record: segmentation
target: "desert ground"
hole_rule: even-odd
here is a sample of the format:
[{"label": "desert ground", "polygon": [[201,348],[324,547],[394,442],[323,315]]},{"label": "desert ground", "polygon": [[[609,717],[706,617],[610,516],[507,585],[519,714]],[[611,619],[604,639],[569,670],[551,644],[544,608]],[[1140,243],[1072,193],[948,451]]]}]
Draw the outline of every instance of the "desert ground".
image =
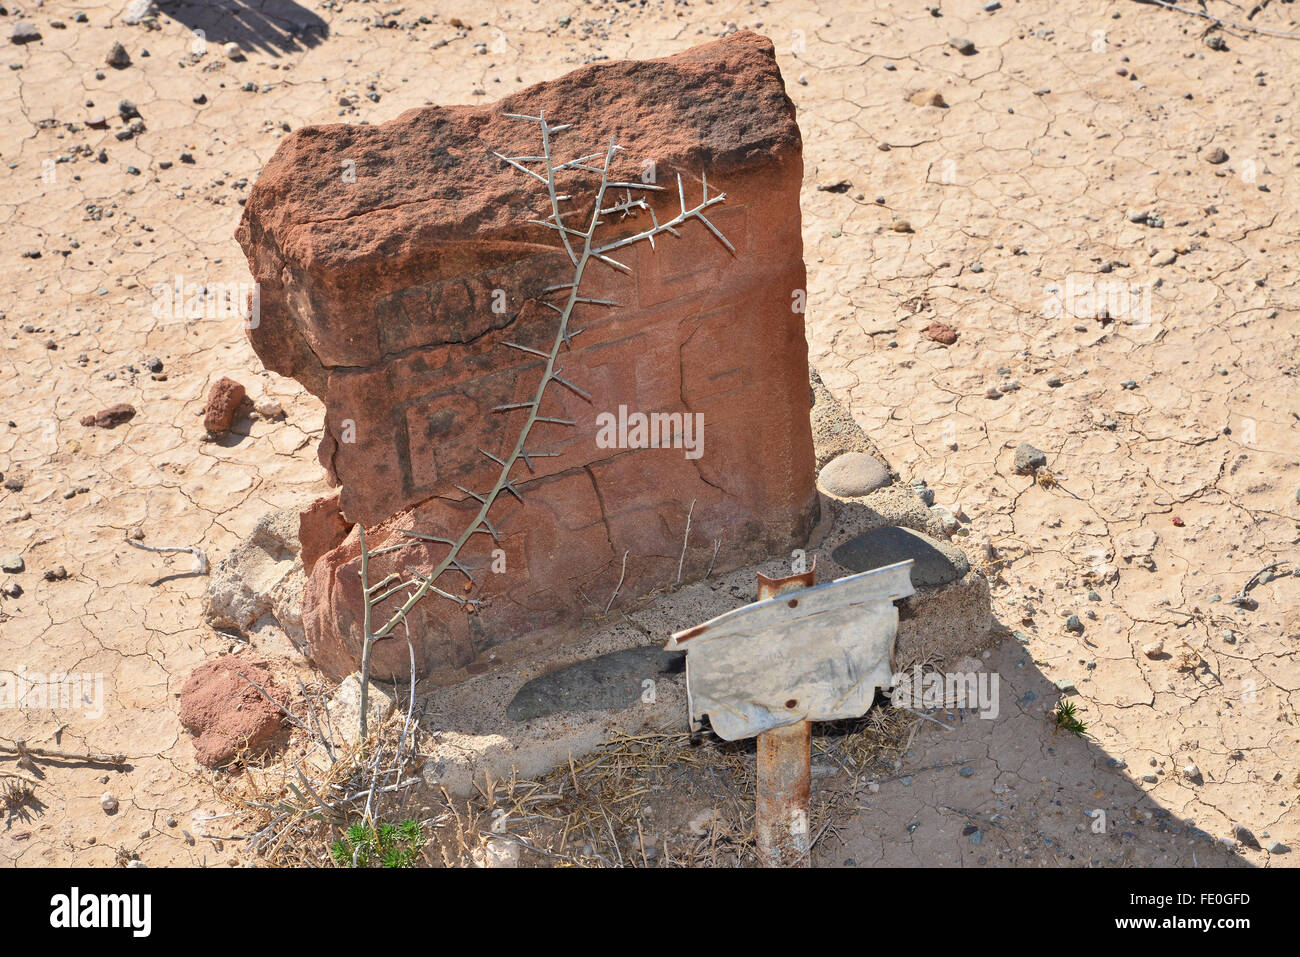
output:
[{"label": "desert ground", "polygon": [[[285,133],[311,124],[381,122],[419,105],[482,103],[597,60],[663,56],[743,28],[772,37],[804,139],[803,225],[810,363],[904,479],[921,479],[962,523],[961,546],[989,572],[995,627],[981,666],[1002,676],[1004,708],[997,721],[915,722],[887,773],[863,781],[840,765],[815,765],[816,788],[839,802],[820,812],[813,863],[831,865],[1292,867],[1300,832],[1300,447],[1297,94],[1300,17],[1291,3],[1205,5],[1234,26],[1136,0],[961,2],[551,2],[171,2],[134,24],[121,3],[30,1],[4,11],[0,80],[0,225],[0,554],[0,669],[103,674],[103,715],[56,707],[0,710],[0,745],[127,757],[123,764],[43,759],[34,791],[4,810],[0,860],[18,866],[230,865],[246,861],[211,773],[199,773],[176,711],[180,688],[196,666],[246,644],[204,622],[206,583],[188,555],[142,552],[125,541],[199,547],[212,562],[238,544],[267,512],[328,491],[316,455],[324,408],[295,382],[264,371],[237,321],[158,313],[156,284],[249,282],[247,263],[234,237],[244,197]],[[210,387],[225,375],[281,405],[283,416],[251,415],[223,440],[205,441],[202,414]],[[654,830],[711,842],[690,792]],[[1089,735],[1056,734],[1048,715],[1065,692]],[[1046,452],[1048,477],[1016,474],[1014,452],[1025,441]],[[295,667],[292,644],[270,632],[252,638],[253,651]],[[113,430],[82,426],[81,419],[121,402],[138,411]],[[18,20],[36,26],[40,38],[9,42]],[[126,49],[129,65],[105,64],[114,42]]]}]

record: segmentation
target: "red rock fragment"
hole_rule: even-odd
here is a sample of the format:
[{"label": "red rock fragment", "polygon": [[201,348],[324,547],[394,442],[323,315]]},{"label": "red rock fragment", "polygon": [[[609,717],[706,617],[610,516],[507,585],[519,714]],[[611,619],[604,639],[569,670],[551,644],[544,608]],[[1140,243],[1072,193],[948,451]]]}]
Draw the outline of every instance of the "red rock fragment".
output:
[{"label": "red rock fragment", "polygon": [[211,433],[219,435],[229,431],[246,396],[245,387],[229,377],[224,377],[215,383],[209,393],[205,409],[204,422],[205,428]]},{"label": "red rock fragment", "polygon": [[136,409],[129,404],[119,403],[93,414],[82,417],[80,421],[81,426],[111,429],[132,419],[136,414]]},{"label": "red rock fragment", "polygon": [[954,328],[944,323],[937,321],[933,321],[928,325],[924,331],[925,335],[932,340],[945,345],[951,345],[958,339],[958,333]]}]

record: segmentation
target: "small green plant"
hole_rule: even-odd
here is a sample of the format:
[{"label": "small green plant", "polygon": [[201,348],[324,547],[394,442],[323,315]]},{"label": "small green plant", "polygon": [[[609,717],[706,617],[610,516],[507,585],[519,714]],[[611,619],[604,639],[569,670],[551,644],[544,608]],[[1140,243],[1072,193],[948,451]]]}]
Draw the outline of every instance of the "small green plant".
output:
[{"label": "small green plant", "polygon": [[407,868],[415,866],[421,850],[427,842],[422,825],[417,820],[407,819],[398,824],[380,824],[377,828],[365,822],[357,822],[350,827],[342,838],[334,842],[331,853],[335,862],[344,867],[360,867]]},{"label": "small green plant", "polygon": [[1056,726],[1054,733],[1064,730],[1077,736],[1084,737],[1087,733],[1087,725],[1078,718],[1075,704],[1068,700],[1062,699],[1052,713]]}]

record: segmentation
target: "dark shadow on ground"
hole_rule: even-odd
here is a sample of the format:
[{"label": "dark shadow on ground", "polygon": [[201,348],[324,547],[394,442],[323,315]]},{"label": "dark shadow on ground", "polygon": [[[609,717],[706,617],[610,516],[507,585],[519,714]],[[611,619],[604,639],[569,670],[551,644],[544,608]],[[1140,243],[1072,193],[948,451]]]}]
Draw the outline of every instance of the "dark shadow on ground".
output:
[{"label": "dark shadow on ground", "polygon": [[[219,46],[235,41],[247,55],[259,52],[273,56],[300,51],[320,44],[329,34],[328,24],[317,14],[292,0],[174,0],[159,3],[160,13],[182,24],[192,31],[200,31],[208,44]],[[220,56],[221,50],[211,51]]]},{"label": "dark shadow on ground", "polygon": [[[1255,867],[1246,850],[1234,853],[1217,839],[1232,836],[1220,823],[1191,821],[1173,812],[1168,805],[1184,803],[1177,781],[1181,770],[1173,764],[1129,766],[1090,735],[1079,737],[1058,728],[1053,713],[1059,700],[1086,701],[1087,691],[1063,693],[1038,667],[1027,647],[1009,634],[993,644],[980,670],[999,677],[996,707],[984,716],[972,708],[916,706],[927,717],[894,768],[857,769],[857,781],[875,781],[876,789],[851,786],[854,809],[814,851],[814,862],[824,866],[902,866],[929,865],[981,867]],[[827,735],[821,760],[835,767],[836,736],[856,729],[856,721],[843,725],[814,725],[814,734]],[[828,775],[826,800],[845,784]],[[1157,781],[1146,787],[1140,777],[1156,772]]]}]

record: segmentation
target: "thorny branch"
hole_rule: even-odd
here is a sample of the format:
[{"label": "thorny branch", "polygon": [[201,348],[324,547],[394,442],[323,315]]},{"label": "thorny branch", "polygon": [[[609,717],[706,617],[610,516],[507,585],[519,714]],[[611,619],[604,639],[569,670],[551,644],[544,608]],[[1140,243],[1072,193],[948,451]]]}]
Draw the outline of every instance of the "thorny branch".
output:
[{"label": "thorny branch", "polygon": [[[570,128],[571,124],[550,125],[543,110],[538,116],[505,114],[511,118],[539,124],[542,142],[541,156],[507,156],[495,153],[502,161],[545,184],[552,214],[546,219],[530,221],[556,232],[575,270],[570,282],[547,287],[546,294],[564,292],[564,305],[543,301],[560,316],[549,352],[511,342],[504,345],[545,359],[543,373],[532,400],[496,406],[494,413],[527,412],[513,448],[504,458],[480,449],[483,455],[501,468],[492,490],[482,494],[456,485],[457,489],[480,504],[476,516],[454,540],[405,530],[413,539],[447,545],[449,550],[426,576],[408,568],[409,579],[395,573],[372,585],[369,581],[369,557],[412,545],[407,541],[369,552],[361,529],[361,578],[365,605],[361,677],[361,732],[364,739],[367,731],[367,697],[371,655],[374,643],[387,637],[430,592],[464,606],[466,601],[434,584],[452,567],[472,582],[474,578],[457,557],[474,534],[487,534],[499,543],[498,534],[487,515],[503,490],[524,501],[510,474],[521,459],[531,473],[533,458],[557,456],[558,452],[530,450],[527,445],[536,423],[573,426],[573,421],[540,414],[547,387],[554,381],[590,402],[592,395],[564,377],[556,366],[561,350],[583,331],[570,329],[570,322],[579,303],[617,308],[620,303],[582,296],[580,291],[587,267],[593,259],[626,273],[631,269],[607,254],[644,240],[654,246],[655,237],[664,233],[680,236],[678,228],[693,220],[700,222],[734,255],[737,250],[705,215],[705,210],[725,200],[725,193],[709,196],[706,178],[701,177],[701,202],[688,209],[681,175],[676,175],[680,212],[663,224],[643,197],[633,197],[632,190],[663,191],[664,187],[653,184],[610,180],[610,166],[621,147],[612,140],[606,150],[557,164],[553,156],[552,135]],[[596,173],[601,177],[585,230],[568,225],[561,204],[574,198],[559,192],[555,173],[569,170]],[[595,237],[606,216],[634,214],[643,211],[650,213],[651,227],[623,238],[601,243]],[[373,611],[382,601],[406,591],[403,604],[378,628],[374,628]],[[623,190],[623,198],[605,206],[608,191]],[[532,168],[529,163],[542,163],[544,174]],[[604,155],[600,167],[590,163]]]}]

